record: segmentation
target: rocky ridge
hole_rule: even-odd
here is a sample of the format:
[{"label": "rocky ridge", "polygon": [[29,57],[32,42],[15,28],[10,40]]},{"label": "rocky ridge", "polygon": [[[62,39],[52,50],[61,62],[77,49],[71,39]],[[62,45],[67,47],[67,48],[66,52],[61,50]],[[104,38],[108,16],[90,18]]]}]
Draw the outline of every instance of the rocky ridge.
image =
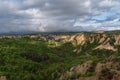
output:
[{"label": "rocky ridge", "polygon": [[110,35],[105,33],[90,33],[92,34],[78,33],[80,34],[70,35],[60,35],[56,37],[57,36],[53,36],[53,39],[57,41],[66,42],[70,42],[74,45],[80,45],[81,46],[85,44],[90,43],[91,44],[96,42],[98,44],[95,48],[94,46],[94,49],[105,49],[115,51],[117,51],[117,47],[116,49],[115,46],[120,45],[120,34],[114,34]]}]

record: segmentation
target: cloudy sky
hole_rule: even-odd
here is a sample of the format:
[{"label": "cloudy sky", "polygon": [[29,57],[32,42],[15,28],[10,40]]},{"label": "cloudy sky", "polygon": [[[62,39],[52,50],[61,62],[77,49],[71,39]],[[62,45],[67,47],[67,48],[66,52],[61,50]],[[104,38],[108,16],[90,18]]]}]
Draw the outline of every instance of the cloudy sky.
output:
[{"label": "cloudy sky", "polygon": [[119,30],[120,28],[120,0],[0,0],[0,33],[13,32],[27,32],[34,31],[38,32],[39,31],[43,32],[62,31],[82,31],[101,30]]}]

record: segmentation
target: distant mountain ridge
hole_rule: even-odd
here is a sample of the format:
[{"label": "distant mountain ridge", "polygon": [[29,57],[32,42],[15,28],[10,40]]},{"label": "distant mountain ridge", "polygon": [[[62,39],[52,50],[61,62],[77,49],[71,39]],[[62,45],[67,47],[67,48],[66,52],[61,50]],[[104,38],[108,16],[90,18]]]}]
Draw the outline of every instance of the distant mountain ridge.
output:
[{"label": "distant mountain ridge", "polygon": [[103,32],[108,33],[120,33],[120,30],[115,30],[107,31],[101,30],[98,30],[94,31],[56,31],[50,32],[46,32],[32,31],[22,31],[18,32],[20,31],[16,32],[17,31],[11,32],[4,32],[0,33],[0,35],[24,35],[29,34],[27,35],[31,34],[29,35],[36,34],[63,34],[76,33],[105,33]]}]

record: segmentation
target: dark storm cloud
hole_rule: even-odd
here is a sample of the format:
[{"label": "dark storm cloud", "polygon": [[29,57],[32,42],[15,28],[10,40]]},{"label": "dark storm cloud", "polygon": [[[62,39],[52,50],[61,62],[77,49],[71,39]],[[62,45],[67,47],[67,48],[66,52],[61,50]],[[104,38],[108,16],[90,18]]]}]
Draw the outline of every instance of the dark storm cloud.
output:
[{"label": "dark storm cloud", "polygon": [[119,22],[120,16],[120,10],[119,12],[120,6],[120,0],[1,0],[0,3],[0,32],[8,32],[27,31],[80,31],[85,30],[83,31],[92,30],[100,30],[98,29],[109,30],[120,29],[120,20]]}]

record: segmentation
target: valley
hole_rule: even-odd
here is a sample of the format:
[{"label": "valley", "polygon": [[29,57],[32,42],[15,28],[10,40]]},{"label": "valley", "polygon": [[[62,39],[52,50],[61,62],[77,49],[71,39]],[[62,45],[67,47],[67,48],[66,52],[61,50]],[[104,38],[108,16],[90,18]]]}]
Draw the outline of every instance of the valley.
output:
[{"label": "valley", "polygon": [[0,36],[0,77],[5,76],[7,80],[119,80],[120,78],[120,33],[118,32],[108,32],[98,31],[100,32],[95,32],[65,33],[59,33],[45,34],[25,35],[10,35]]}]

